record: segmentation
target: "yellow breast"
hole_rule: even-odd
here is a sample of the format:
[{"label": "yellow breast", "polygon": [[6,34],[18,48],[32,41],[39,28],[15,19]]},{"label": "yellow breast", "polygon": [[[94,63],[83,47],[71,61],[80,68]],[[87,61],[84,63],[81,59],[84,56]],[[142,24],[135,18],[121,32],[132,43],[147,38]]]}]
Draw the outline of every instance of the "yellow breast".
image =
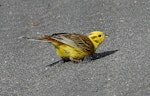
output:
[{"label": "yellow breast", "polygon": [[65,45],[60,45],[58,49],[57,47],[56,50],[57,55],[63,58],[74,58],[81,59],[88,55],[88,53],[87,52],[83,52],[82,50],[75,48]]}]

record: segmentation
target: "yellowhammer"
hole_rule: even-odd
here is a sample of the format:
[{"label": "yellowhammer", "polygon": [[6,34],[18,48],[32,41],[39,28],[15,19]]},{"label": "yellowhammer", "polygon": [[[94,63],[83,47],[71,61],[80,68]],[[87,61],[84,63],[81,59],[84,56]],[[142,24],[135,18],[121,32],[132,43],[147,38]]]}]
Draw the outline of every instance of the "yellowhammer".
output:
[{"label": "yellowhammer", "polygon": [[91,55],[95,52],[98,47],[105,39],[105,34],[103,32],[97,31],[93,31],[95,32],[91,32],[88,36],[80,35],[82,34],[70,33],[57,33],[49,36],[45,36],[40,38],[33,38],[23,37],[30,40],[38,40],[48,42],[54,45],[54,46],[56,50],[57,55],[61,57],[64,61],[66,60],[70,60],[74,62],[79,62],[84,59],[84,57]]}]

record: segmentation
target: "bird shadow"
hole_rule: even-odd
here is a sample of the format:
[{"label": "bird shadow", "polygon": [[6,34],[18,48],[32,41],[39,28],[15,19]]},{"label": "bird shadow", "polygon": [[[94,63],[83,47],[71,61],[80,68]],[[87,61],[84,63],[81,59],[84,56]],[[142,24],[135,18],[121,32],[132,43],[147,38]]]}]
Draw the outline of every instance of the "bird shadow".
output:
[{"label": "bird shadow", "polygon": [[110,55],[115,53],[116,52],[120,50],[110,50],[112,51],[108,51],[100,53],[95,53],[89,57],[91,61],[98,59],[103,58]]},{"label": "bird shadow", "polygon": [[53,63],[46,65],[46,67],[51,67],[57,64],[62,64],[66,62],[67,62],[71,61],[69,59],[65,60],[61,59]]},{"label": "bird shadow", "polygon": [[[95,53],[92,55],[84,59],[88,59],[88,61],[92,61],[98,59],[103,58],[110,55],[115,53],[116,52],[120,50],[110,50],[112,51],[108,51],[100,53]],[[66,62],[67,62],[71,61],[69,60],[68,59],[64,61],[65,60],[60,59],[62,60],[59,60],[46,66],[47,67],[51,67],[57,64],[62,64]]]}]

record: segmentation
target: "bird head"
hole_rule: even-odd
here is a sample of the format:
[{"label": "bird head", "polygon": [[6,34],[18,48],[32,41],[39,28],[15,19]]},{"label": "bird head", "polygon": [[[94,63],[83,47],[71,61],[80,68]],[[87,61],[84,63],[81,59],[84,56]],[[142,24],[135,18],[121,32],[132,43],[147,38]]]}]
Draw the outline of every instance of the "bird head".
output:
[{"label": "bird head", "polygon": [[93,31],[95,32],[91,32],[88,36],[89,40],[90,39],[94,46],[95,51],[101,43],[105,41],[105,34],[103,32],[97,31]]}]

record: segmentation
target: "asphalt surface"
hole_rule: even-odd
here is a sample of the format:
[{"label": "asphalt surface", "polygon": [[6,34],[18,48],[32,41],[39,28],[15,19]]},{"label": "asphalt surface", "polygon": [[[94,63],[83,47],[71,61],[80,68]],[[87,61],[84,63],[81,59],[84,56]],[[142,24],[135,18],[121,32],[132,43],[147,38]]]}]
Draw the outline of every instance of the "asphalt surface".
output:
[{"label": "asphalt surface", "polygon": [[[0,96],[150,96],[150,0],[0,0]],[[100,30],[109,35],[106,40],[98,49],[91,60],[88,58],[79,64],[69,62],[62,64],[63,63],[58,63],[51,67],[46,67],[47,65],[55,62],[61,59],[56,54],[53,46],[47,43],[41,42],[33,42],[18,38],[23,36],[32,37],[40,36],[62,32],[74,32],[87,35],[90,31]]]}]

